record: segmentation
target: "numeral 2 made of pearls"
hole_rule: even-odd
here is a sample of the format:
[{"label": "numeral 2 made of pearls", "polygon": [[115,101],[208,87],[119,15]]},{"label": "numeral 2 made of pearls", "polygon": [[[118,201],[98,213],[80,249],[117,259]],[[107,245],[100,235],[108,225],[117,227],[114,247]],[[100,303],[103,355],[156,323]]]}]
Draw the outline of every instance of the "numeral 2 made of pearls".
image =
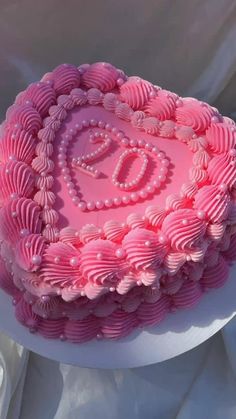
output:
[{"label": "numeral 2 made of pearls", "polygon": [[97,169],[96,169],[92,166],[87,164],[99,158],[105,154],[110,147],[112,139],[102,132],[96,132],[95,134],[91,133],[90,134],[89,139],[90,143],[95,144],[98,142],[102,142],[102,145],[100,146],[94,151],[90,153],[77,158],[73,158],[72,161],[72,166],[77,169],[84,172],[84,173],[94,177],[97,178],[101,175],[101,172]]}]

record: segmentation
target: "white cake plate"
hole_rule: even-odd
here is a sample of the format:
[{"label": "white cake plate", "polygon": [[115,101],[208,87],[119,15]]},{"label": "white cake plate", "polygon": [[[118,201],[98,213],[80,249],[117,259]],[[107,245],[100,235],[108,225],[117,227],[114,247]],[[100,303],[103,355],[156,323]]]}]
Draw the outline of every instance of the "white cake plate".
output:
[{"label": "white cake plate", "polygon": [[209,292],[204,295],[198,305],[191,309],[185,309],[169,314],[159,326],[140,331],[136,331],[129,336],[117,341],[93,341],[82,344],[75,344],[58,340],[48,340],[36,334],[32,334],[15,319],[11,299],[4,292],[0,290],[0,330],[28,349],[41,355],[57,361],[82,367],[101,368],[127,368],[143,366],[164,361],[181,354],[195,347],[212,336],[231,320],[236,313],[236,266],[233,267],[229,278],[223,287]]}]

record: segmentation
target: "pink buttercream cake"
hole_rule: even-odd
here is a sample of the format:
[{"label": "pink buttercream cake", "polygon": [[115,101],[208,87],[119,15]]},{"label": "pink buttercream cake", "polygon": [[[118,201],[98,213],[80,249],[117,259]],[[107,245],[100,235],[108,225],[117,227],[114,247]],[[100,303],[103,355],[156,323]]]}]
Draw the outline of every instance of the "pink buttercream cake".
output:
[{"label": "pink buttercream cake", "polygon": [[16,318],[31,331],[47,337],[79,343],[96,338],[114,339],[127,335],[135,329],[159,324],[170,311],[191,307],[198,302],[205,291],[222,286],[227,279],[231,262],[236,258],[236,125],[231,119],[222,116],[218,110],[193,98],[183,98],[136,76],[129,77],[109,63],[96,63],[78,66],[64,64],[44,75],[41,81],[32,84],[17,96],[15,102],[8,110],[1,128],[0,157],[0,214],[1,266],[0,287],[12,296]]}]

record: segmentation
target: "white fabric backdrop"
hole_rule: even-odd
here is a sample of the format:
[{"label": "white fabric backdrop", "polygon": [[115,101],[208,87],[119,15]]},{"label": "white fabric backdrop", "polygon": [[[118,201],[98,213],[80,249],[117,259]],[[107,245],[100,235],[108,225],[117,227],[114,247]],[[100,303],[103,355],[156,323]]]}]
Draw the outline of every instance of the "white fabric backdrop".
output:
[{"label": "white fabric backdrop", "polygon": [[[232,117],[236,115],[236,0],[177,0],[122,0],[69,0],[13,1],[1,0],[0,5],[0,116],[2,117],[18,91],[24,88],[29,82],[39,79],[43,73],[62,62],[80,63],[98,61],[110,61],[122,68],[129,74],[137,74],[181,95],[194,96],[210,102],[219,108],[221,112]],[[99,419],[141,418],[182,419],[197,418],[236,419],[236,319],[233,319],[223,330],[211,339],[193,350],[174,359],[152,366],[127,370],[105,371],[71,367],[51,361],[27,351],[0,333],[0,419],[89,419],[95,416]]]}]

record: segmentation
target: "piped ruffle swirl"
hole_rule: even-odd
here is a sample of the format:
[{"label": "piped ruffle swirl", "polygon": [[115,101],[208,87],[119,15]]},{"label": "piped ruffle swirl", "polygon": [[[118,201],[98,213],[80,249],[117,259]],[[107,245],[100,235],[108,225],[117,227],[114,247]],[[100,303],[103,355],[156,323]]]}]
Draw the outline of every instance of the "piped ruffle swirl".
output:
[{"label": "piped ruffle swirl", "polygon": [[174,212],[169,214],[165,219],[162,226],[162,230],[165,235],[170,241],[172,247],[178,251],[185,251],[193,249],[201,242],[205,233],[206,227],[206,222],[198,218],[197,212],[191,209],[179,209]]},{"label": "piped ruffle swirl", "polygon": [[88,88],[94,88],[100,89],[103,93],[111,90],[115,87],[118,76],[118,72],[116,68],[109,63],[97,62],[98,63],[91,64],[88,68],[82,75],[81,79],[84,86]]},{"label": "piped ruffle swirl", "polygon": [[232,128],[229,124],[225,123],[218,123],[216,124],[212,124],[206,131],[206,139],[207,139],[210,146],[213,151],[219,153],[225,153],[229,151],[235,147],[236,143],[236,130],[232,125]]},{"label": "piped ruffle swirl", "polygon": [[222,184],[226,184],[231,189],[236,183],[236,150],[232,150],[231,152],[226,153],[219,156],[215,156],[210,162],[208,168],[208,175],[211,183],[218,185]]},{"label": "piped ruffle swirl", "polygon": [[195,200],[194,207],[199,210],[204,211],[204,212],[209,220],[214,223],[218,223],[221,222],[227,218],[230,208],[231,201],[228,191],[217,186],[213,185],[208,185],[202,187],[195,196]]},{"label": "piped ruffle swirl", "polygon": [[11,106],[8,110],[6,114],[6,125],[12,128],[16,127],[22,128],[30,134],[35,135],[42,126],[42,119],[39,113],[36,109],[29,105],[25,104],[19,105],[16,104]]},{"label": "piped ruffle swirl", "polygon": [[211,122],[211,118],[213,117],[214,113],[213,109],[207,105],[202,105],[199,101],[195,100],[187,99],[183,99],[183,103],[182,106],[177,107],[175,115],[178,124],[185,125],[192,127],[196,132],[202,132],[210,126]]},{"label": "piped ruffle swirl", "polygon": [[23,198],[19,198],[11,201],[3,207],[0,211],[0,235],[1,239],[14,245],[18,242],[19,239],[31,233],[36,234],[40,234],[42,224],[40,216],[40,208],[35,202],[30,199]]},{"label": "piped ruffle swirl", "polygon": [[14,129],[10,128],[9,129],[5,129],[3,137],[0,143],[0,158],[1,162],[7,163],[11,158],[15,158],[16,160],[30,164],[34,155],[36,143],[35,139],[31,133],[19,128]]},{"label": "piped ruffle swirl", "polygon": [[149,231],[143,228],[139,228],[130,231],[125,237],[123,241],[123,247],[127,255],[127,259],[132,266],[137,270],[147,270],[149,269],[154,270],[158,268],[162,262],[165,255],[167,251],[167,247],[165,243],[161,243],[157,234],[151,231]]},{"label": "piped ruffle swirl", "polygon": [[148,101],[144,107],[143,110],[149,115],[154,116],[158,119],[162,121],[170,119],[173,117],[176,108],[175,99],[170,93],[163,90],[160,90],[155,97]]},{"label": "piped ruffle swirl", "polygon": [[40,270],[40,276],[42,281],[53,286],[57,286],[62,287],[70,285],[74,280],[80,281],[81,277],[80,266],[80,254],[77,249],[73,246],[69,244],[61,242],[53,243],[45,250],[42,258],[42,262]]},{"label": "piped ruffle swirl", "polygon": [[69,94],[72,89],[79,87],[80,83],[80,74],[76,66],[69,64],[62,64],[55,68],[52,73],[53,87],[57,95],[65,94]]},{"label": "piped ruffle swirl", "polygon": [[117,255],[118,246],[114,243],[108,240],[97,239],[86,244],[84,246],[81,250],[81,271],[83,276],[90,282],[99,285],[111,286],[115,286],[122,277],[127,269],[127,267],[123,259],[120,259]]},{"label": "piped ruffle swirl", "polygon": [[42,255],[46,244],[44,238],[39,234],[29,234],[29,235],[21,239],[17,244],[15,252],[16,263],[24,270],[33,272],[38,270],[42,260]]},{"label": "piped ruffle swirl", "polygon": [[0,202],[6,202],[8,199],[22,196],[26,197],[30,197],[33,191],[35,182],[33,173],[30,167],[26,164],[22,162],[15,161],[11,161],[1,166],[0,167]]},{"label": "piped ruffle swirl", "polygon": [[138,77],[134,76],[130,77],[129,77],[127,81],[120,87],[120,96],[123,101],[127,103],[132,109],[136,110],[142,108],[149,99],[150,95],[151,92],[155,93],[155,90],[153,85],[149,82]]},{"label": "piped ruffle swirl", "polygon": [[27,88],[25,92],[18,96],[16,100],[16,104],[32,104],[33,106],[39,113],[42,118],[46,116],[50,106],[54,105],[56,101],[56,96],[55,91],[48,83],[42,82],[36,82],[38,83],[33,83]]}]

